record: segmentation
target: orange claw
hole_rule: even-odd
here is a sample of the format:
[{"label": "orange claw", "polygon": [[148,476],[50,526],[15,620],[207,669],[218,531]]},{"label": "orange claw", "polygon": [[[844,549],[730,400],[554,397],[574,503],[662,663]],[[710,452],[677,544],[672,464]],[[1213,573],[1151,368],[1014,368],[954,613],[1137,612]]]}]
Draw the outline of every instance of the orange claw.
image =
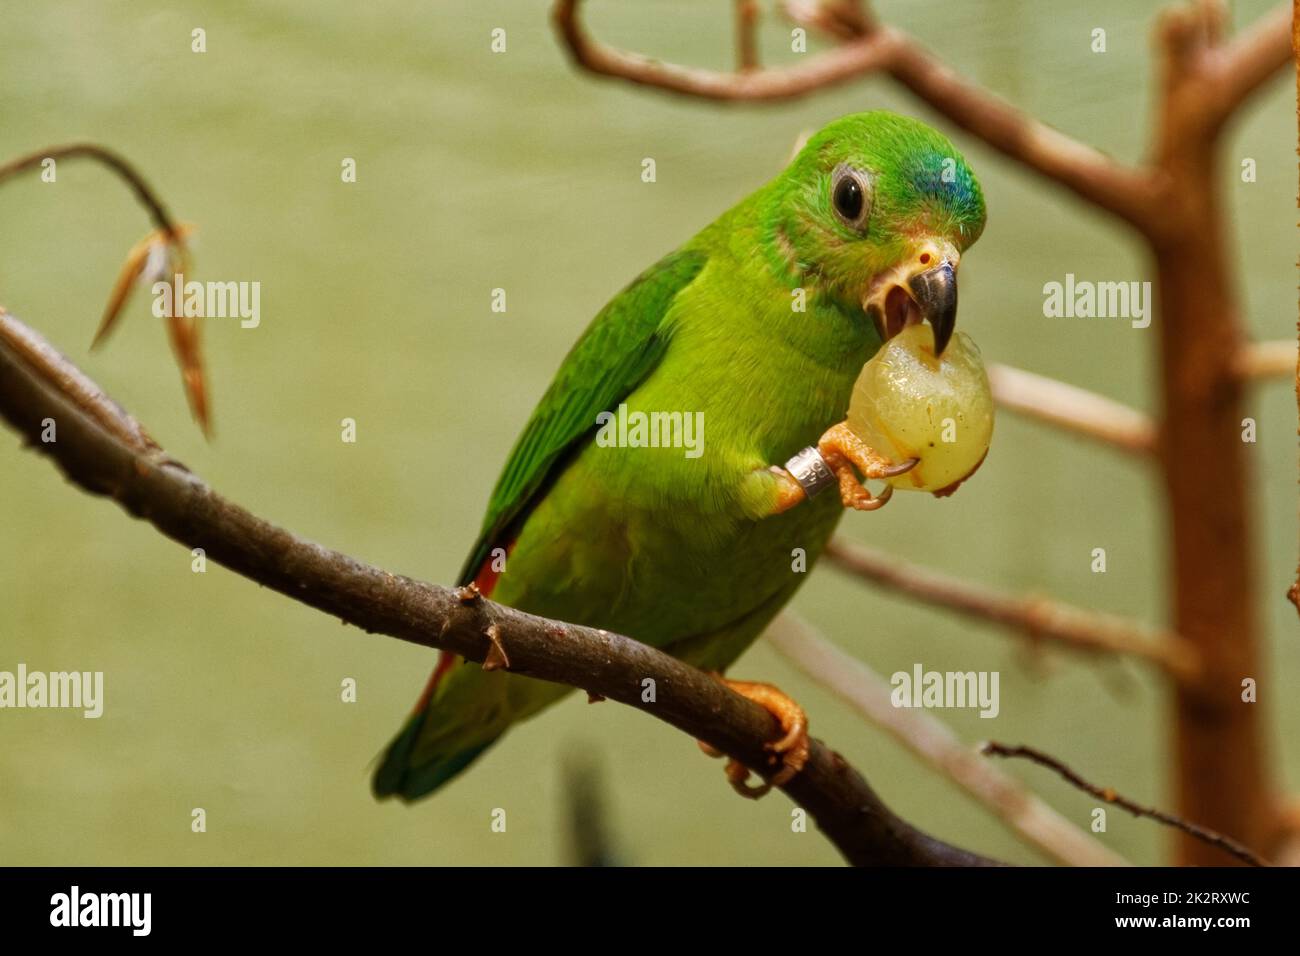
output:
[{"label": "orange claw", "polygon": [[901,463],[895,463],[880,455],[849,429],[847,423],[841,422],[826,431],[819,440],[818,450],[839,481],[841,499],[844,507],[864,511],[876,510],[889,502],[894,487],[887,485],[879,495],[875,495],[859,481],[857,472],[861,472],[863,480],[893,477],[911,470],[920,460],[913,458]]},{"label": "orange claw", "polygon": [[[736,759],[729,759],[725,769],[727,778],[738,794],[750,799],[758,799],[774,787],[780,787],[789,781],[805,766],[810,754],[807,717],[801,707],[790,697],[771,684],[731,680],[714,673],[715,679],[740,695],[758,704],[775,716],[785,732],[781,738],[767,743],[764,747],[773,753],[768,761],[774,765],[780,761],[781,767],[769,781],[759,786],[752,786],[747,782],[751,771]],[[711,756],[723,756],[715,749],[700,740],[700,748]]]}]

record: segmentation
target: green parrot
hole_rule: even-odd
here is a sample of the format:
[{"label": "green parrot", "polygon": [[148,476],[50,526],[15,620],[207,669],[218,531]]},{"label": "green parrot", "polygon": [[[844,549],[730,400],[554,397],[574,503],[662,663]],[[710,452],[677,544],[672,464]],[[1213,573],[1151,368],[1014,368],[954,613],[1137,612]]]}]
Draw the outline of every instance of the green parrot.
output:
[{"label": "green parrot", "polygon": [[[601,310],[568,354],[521,434],[496,485],[479,535],[459,577],[494,600],[535,614],[626,634],[704,669],[722,672],[756,639],[804,580],[792,556],[801,548],[810,569],[847,506],[867,511],[885,503],[858,481],[896,474],[915,463],[889,463],[841,426],[855,379],[883,341],[913,322],[929,321],[940,353],[954,330],[958,257],[981,235],[986,215],[981,189],[969,166],[947,138],[916,120],[879,111],[843,116],[814,135],[783,172],[635,279]],[[510,726],[563,697],[571,688],[483,667],[444,652],[409,721],[386,751],[372,781],[375,795],[415,800],[441,787],[489,748]],[[780,466],[808,446],[816,447],[837,480],[840,494],[811,497],[802,479]],[[803,729],[787,708],[772,706],[775,687],[734,684],[779,715],[794,739]]]}]

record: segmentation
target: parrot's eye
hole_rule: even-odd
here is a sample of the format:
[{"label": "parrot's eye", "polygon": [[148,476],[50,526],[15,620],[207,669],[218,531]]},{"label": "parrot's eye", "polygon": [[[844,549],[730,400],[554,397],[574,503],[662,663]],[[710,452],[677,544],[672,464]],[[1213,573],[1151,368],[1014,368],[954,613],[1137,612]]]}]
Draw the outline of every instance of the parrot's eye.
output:
[{"label": "parrot's eye", "polygon": [[848,167],[841,166],[836,169],[832,181],[832,199],[836,214],[848,227],[861,231],[865,226],[870,212],[870,181],[864,173]]}]

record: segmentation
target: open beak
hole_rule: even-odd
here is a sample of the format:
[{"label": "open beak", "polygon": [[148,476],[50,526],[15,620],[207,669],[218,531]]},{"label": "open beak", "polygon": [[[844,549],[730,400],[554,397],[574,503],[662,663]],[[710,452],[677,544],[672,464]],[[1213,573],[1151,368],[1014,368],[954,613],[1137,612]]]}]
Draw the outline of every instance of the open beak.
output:
[{"label": "open beak", "polygon": [[957,307],[956,268],[959,256],[954,248],[940,249],[927,245],[916,258],[874,281],[863,307],[876,325],[882,340],[888,340],[908,326],[922,322],[929,322],[933,328],[936,356],[941,355],[951,339],[955,326]]}]

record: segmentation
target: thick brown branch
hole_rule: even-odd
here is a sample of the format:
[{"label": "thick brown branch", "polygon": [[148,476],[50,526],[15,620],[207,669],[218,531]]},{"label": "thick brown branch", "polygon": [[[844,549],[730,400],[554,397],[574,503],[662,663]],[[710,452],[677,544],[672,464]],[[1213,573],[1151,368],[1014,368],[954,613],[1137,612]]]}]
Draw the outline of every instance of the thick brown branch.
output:
[{"label": "thick brown branch", "polygon": [[1014,778],[983,759],[972,748],[961,743],[949,727],[926,711],[893,706],[890,684],[864,663],[843,651],[790,612],[784,612],[767,631],[764,637],[787,659],[874,724],[883,728],[920,758],[943,773],[1046,855],[1072,866],[1125,866],[1129,863],[1052,809]]},{"label": "thick brown branch", "polygon": [[844,571],[920,601],[956,610],[969,617],[992,622],[1025,634],[1034,639],[1051,639],[1077,650],[1126,654],[1152,661],[1180,680],[1191,680],[1199,671],[1197,655],[1189,644],[1172,634],[1146,631],[1128,620],[1042,598],[1011,596],[899,560],[894,556],[836,537],[826,548],[824,559]]},{"label": "thick brown branch", "polygon": [[[1265,670],[1256,597],[1257,558],[1252,527],[1253,456],[1239,438],[1247,385],[1234,369],[1246,341],[1229,243],[1220,162],[1220,86],[1229,80],[1215,64],[1242,64],[1228,68],[1251,71],[1237,51],[1255,50],[1275,19],[1268,18],[1227,47],[1222,44],[1226,15],[1220,0],[1173,5],[1161,14],[1155,42],[1161,80],[1156,109],[1158,132],[1152,146],[1152,164],[1160,171],[1159,226],[1148,234],[1155,262],[1161,405],[1160,463],[1169,536],[1170,626],[1195,647],[1203,666],[1199,678],[1176,687],[1173,697],[1174,746],[1172,767],[1179,815],[1231,833],[1251,845],[1265,846],[1275,831],[1272,763],[1261,707],[1241,703],[1240,680]],[[1202,842],[1180,834],[1177,860],[1187,865],[1223,865],[1223,854]],[[1258,69],[1275,70],[1277,63],[1265,57]]]},{"label": "thick brown branch", "polygon": [[1053,770],[1073,786],[1105,802],[1121,807],[1136,816],[1152,819],[1185,833],[1207,844],[1221,849],[1248,864],[1256,866],[1269,866],[1268,862],[1238,842],[1228,837],[1160,810],[1140,805],[1108,788],[1099,787],[1088,782],[1061,761],[1033,748],[1022,746],[1009,746],[990,741],[981,748],[986,755],[1006,757],[1021,757]]},{"label": "thick brown branch", "polygon": [[[0,414],[35,448],[52,458],[72,481],[91,493],[107,496],[167,536],[258,583],[361,628],[428,647],[448,649],[478,663],[486,660],[496,644],[512,672],[571,685],[643,710],[751,766],[771,772],[763,743],[779,733],[769,712],[729,690],[705,674],[634,640],[599,630],[538,618],[481,598],[471,589],[452,590],[392,574],[301,538],[254,515],[218,494],[144,438],[138,425],[113,404],[101,401],[83,409],[85,386],[66,392],[63,380],[90,381],[73,368],[51,379],[46,366],[59,358],[35,333],[0,311]],[[994,865],[995,861],[947,845],[919,831],[889,811],[863,778],[837,754],[814,740],[809,762],[782,790],[811,815],[848,861],[856,864],[961,866]],[[41,441],[48,419],[56,422],[56,441]],[[642,700],[646,679],[655,681],[655,701]],[[112,428],[105,427],[105,417],[122,419]],[[89,393],[103,395],[92,383]]]},{"label": "thick brown branch", "polygon": [[988,372],[994,396],[1001,406],[1130,452],[1147,455],[1155,449],[1158,431],[1149,416],[1098,394],[1040,375],[1002,364],[990,364]]},{"label": "thick brown branch", "polygon": [[[1293,0],[1294,13],[1292,23],[1292,51],[1295,65],[1294,72],[1297,108],[1296,112],[1297,128],[1297,151],[1300,155],[1300,0]],[[1300,564],[1298,562],[1295,579],[1287,592],[1287,597],[1300,613]],[[1298,359],[1294,372],[1294,389],[1298,414],[1300,414],[1300,359]],[[1300,190],[1297,190],[1297,208],[1300,209]],[[1300,320],[1297,320],[1297,338],[1300,339]],[[1299,354],[1300,352],[1300,340],[1297,344]]]}]

